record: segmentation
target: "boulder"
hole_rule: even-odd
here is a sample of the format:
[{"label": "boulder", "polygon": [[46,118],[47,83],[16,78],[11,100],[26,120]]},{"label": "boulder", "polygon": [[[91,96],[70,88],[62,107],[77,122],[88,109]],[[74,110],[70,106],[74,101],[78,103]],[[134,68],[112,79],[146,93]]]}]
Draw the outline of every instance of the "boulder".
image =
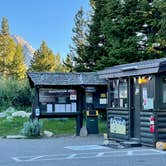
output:
[{"label": "boulder", "polygon": [[6,109],[5,112],[11,114],[16,111],[18,111],[12,107],[10,107]]},{"label": "boulder", "polygon": [[28,137],[21,135],[20,135],[9,135],[5,137],[8,139],[24,139]]},{"label": "boulder", "polygon": [[13,113],[12,112],[12,117],[29,117],[31,113],[28,113],[24,111],[17,111]]},{"label": "boulder", "polygon": [[53,136],[55,134],[52,132],[48,131],[44,131],[44,136],[49,138]]},{"label": "boulder", "polygon": [[0,114],[0,118],[3,118],[7,116],[7,113],[5,112],[1,112]]}]

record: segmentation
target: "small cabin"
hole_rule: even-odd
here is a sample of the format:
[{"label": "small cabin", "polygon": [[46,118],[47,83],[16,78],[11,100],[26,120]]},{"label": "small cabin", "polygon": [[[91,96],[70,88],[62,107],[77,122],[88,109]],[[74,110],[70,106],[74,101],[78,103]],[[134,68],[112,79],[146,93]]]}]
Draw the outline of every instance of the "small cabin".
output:
[{"label": "small cabin", "polygon": [[103,79],[99,79],[97,72],[79,73],[55,73],[33,72],[28,73],[28,77],[31,87],[34,88],[35,95],[33,105],[33,118],[37,117],[38,118],[61,118],[68,117],[66,118],[75,117],[76,119],[76,123],[77,127],[76,132],[78,136],[81,126],[82,128],[83,119],[83,115],[84,111],[88,110],[92,110],[105,111],[107,104],[107,82]]},{"label": "small cabin", "polygon": [[160,59],[151,60],[140,62],[120,65],[108,68],[104,70],[98,72],[101,79],[107,79],[108,85],[108,100],[107,117],[108,135],[109,139],[112,139],[122,141],[126,140],[137,141],[144,145],[155,146],[156,141],[166,141],[166,58],[162,58]]}]

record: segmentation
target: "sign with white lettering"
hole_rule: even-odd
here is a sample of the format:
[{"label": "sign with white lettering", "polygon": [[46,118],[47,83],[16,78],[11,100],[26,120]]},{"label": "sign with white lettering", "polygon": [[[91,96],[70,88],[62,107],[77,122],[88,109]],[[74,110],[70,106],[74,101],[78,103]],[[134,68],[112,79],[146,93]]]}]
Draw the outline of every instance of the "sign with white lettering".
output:
[{"label": "sign with white lettering", "polygon": [[111,117],[110,120],[110,133],[117,134],[121,134],[126,135],[126,120],[124,118],[118,117]]}]

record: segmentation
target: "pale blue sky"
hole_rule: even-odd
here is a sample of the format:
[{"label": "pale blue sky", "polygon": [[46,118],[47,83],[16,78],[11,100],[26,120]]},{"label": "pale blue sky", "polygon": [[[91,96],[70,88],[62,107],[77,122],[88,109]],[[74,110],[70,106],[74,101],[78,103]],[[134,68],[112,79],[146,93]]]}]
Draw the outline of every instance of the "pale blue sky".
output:
[{"label": "pale blue sky", "polygon": [[2,20],[2,17],[7,17],[9,22],[10,29],[10,33],[20,36],[30,43],[34,48],[39,48],[42,40],[45,40],[48,45],[55,53],[59,52],[63,58],[69,50],[69,45],[71,42],[72,33],[72,29],[74,25],[74,17],[76,13],[82,5],[85,10],[89,10],[89,0],[0,0],[0,20]]}]

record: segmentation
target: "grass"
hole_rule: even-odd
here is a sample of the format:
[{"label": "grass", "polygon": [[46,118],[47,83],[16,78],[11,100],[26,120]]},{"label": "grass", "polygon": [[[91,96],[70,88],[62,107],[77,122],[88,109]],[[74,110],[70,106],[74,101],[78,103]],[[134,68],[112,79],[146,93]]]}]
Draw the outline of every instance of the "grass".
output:
[{"label": "grass", "polygon": [[75,123],[75,119],[44,119],[42,120],[43,122],[43,130],[47,130],[52,132],[57,135],[73,134],[72,135],[75,133],[76,128]]},{"label": "grass", "polygon": [[13,119],[9,121],[10,120],[6,120],[6,118],[1,118],[0,121],[0,136],[13,135],[20,134],[20,130],[22,129],[23,125],[23,123],[27,121],[29,119],[25,118],[17,117],[18,118],[13,118]]},{"label": "grass", "polygon": [[[76,130],[76,125],[74,117],[73,119],[44,119],[40,120],[43,122],[43,127],[42,131],[47,130],[52,132],[56,135],[74,135]],[[20,134],[20,130],[22,129],[24,122],[28,121],[28,118],[24,118],[18,117],[17,118],[13,118],[11,121],[5,119],[7,118],[0,118],[0,136],[13,135],[15,135]],[[99,129],[100,133],[105,133],[106,131],[106,122],[101,120],[99,120]]]}]

